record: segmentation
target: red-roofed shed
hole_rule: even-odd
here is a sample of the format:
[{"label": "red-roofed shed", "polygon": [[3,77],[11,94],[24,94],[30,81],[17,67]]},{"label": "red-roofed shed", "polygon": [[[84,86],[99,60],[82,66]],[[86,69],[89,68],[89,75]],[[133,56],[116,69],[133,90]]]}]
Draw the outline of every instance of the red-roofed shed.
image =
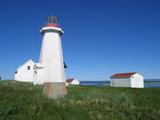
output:
[{"label": "red-roofed shed", "polygon": [[71,85],[69,84],[75,85],[79,85],[80,83],[77,79],[71,78],[72,79],[67,79],[66,82],[66,86]]},{"label": "red-roofed shed", "polygon": [[142,75],[136,72],[131,72],[127,73],[120,73],[114,74],[111,76],[111,80],[110,85],[114,87],[126,87],[139,88],[143,88],[144,86],[144,79]]}]

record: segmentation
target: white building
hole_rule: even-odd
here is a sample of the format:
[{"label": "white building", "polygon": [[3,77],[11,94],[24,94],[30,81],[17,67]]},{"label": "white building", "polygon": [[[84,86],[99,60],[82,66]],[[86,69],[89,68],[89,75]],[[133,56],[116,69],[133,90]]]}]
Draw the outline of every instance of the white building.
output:
[{"label": "white building", "polygon": [[66,82],[66,86],[71,85],[79,85],[81,83],[76,79],[67,79]]},{"label": "white building", "polygon": [[64,68],[63,55],[61,41],[61,36],[62,36],[64,32],[63,31],[59,26],[57,17],[53,16],[50,16],[48,19],[47,25],[43,27],[42,28],[40,31],[43,36],[41,51],[40,56],[39,63],[35,63],[34,61],[30,60],[17,69],[17,71],[15,74],[15,80],[25,82],[32,82],[35,84],[44,84],[44,82],[50,82],[58,84],[64,84],[65,86],[65,77]]},{"label": "white building", "polygon": [[31,60],[29,60],[19,67],[15,73],[15,80],[25,82],[33,82],[34,80],[34,68],[33,70],[35,63],[34,61],[30,59]]},{"label": "white building", "polygon": [[120,73],[112,75],[111,78],[110,86],[115,87],[124,87],[139,88],[144,88],[144,77],[140,74],[136,72],[131,72],[133,73]]}]

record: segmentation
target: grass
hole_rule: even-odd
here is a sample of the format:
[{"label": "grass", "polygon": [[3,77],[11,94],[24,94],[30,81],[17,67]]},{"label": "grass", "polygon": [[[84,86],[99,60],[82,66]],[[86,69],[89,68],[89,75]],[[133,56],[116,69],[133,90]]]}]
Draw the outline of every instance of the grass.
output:
[{"label": "grass", "polygon": [[34,86],[28,83],[22,83],[14,81],[0,81],[0,120],[160,120],[160,88],[149,88],[141,89],[121,88],[102,87],[90,86],[68,86],[68,95],[61,99],[55,100],[48,99],[43,96],[42,92],[43,86]]}]

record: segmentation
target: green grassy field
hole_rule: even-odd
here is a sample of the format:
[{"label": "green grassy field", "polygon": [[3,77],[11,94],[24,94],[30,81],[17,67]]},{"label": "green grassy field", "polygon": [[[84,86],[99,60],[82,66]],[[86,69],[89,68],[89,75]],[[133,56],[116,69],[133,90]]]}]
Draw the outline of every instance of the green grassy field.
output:
[{"label": "green grassy field", "polygon": [[127,88],[117,88],[105,87],[83,86],[72,86],[68,87],[68,94],[63,99],[53,100],[48,99],[43,96],[42,92],[43,86],[34,86],[28,83],[23,83],[12,81],[0,81],[0,120],[160,120],[160,89],[158,88],[133,89]]}]

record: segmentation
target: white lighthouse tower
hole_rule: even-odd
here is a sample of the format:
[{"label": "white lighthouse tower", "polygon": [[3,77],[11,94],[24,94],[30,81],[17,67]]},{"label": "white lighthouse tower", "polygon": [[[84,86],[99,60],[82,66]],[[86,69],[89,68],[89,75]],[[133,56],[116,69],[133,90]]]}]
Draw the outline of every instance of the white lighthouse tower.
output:
[{"label": "white lighthouse tower", "polygon": [[39,84],[43,85],[44,83],[44,93],[47,97],[52,98],[57,98],[57,97],[65,95],[67,92],[65,84],[65,80],[64,67],[62,48],[61,41],[61,36],[62,36],[64,32],[63,31],[59,26],[57,17],[53,16],[49,16],[48,19],[47,24],[39,31],[42,33],[43,37],[41,51],[40,56],[39,63],[36,63],[32,60],[31,59],[26,62],[17,69],[15,73],[15,80],[25,82],[32,82],[35,84],[33,85]]},{"label": "white lighthouse tower", "polygon": [[39,63],[43,66],[43,72],[44,76],[43,81],[46,82],[65,82],[64,67],[63,60],[63,56],[61,42],[61,34],[62,36],[64,32],[62,30],[59,26],[57,17],[53,16],[52,16],[48,18],[48,21],[47,26],[43,27],[40,32],[42,33],[43,37],[42,45],[41,50],[40,59]]},{"label": "white lighthouse tower", "polygon": [[43,81],[44,83],[44,94],[51,98],[56,98],[56,97],[65,95],[66,93],[65,79],[64,68],[63,55],[61,41],[61,36],[62,36],[64,32],[63,31],[59,26],[57,17],[53,16],[49,16],[48,19],[47,26],[43,27],[40,31],[42,33],[43,37],[42,45],[41,49],[40,60],[39,62],[40,64],[43,68],[40,70],[38,71],[40,72],[39,81]]}]

